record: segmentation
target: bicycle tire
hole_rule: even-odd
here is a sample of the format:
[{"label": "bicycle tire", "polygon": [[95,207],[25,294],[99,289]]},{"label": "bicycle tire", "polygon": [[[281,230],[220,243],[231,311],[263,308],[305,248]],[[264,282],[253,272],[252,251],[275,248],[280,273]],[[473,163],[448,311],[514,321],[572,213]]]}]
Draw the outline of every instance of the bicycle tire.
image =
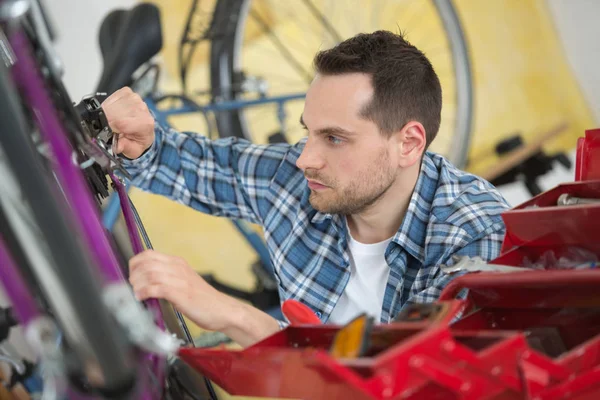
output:
[{"label": "bicycle tire", "polygon": [[[218,22],[212,24],[223,30],[212,36],[210,56],[210,82],[213,102],[236,100],[235,80],[241,71],[241,49],[247,17],[251,4],[251,0],[218,0],[215,7],[213,19]],[[467,164],[468,152],[471,139],[473,114],[473,91],[471,65],[468,47],[461,23],[452,0],[432,0],[438,12],[449,42],[456,84],[457,102],[456,120],[452,136],[452,146],[446,157],[459,168],[464,168]],[[252,132],[249,132],[242,109],[220,112],[214,115],[219,137],[234,136],[252,141]]]},{"label": "bicycle tire", "polygon": [[464,94],[457,97],[457,115],[454,135],[454,139],[448,158],[455,165],[460,168],[466,167],[468,163],[468,152],[470,147],[473,119],[473,109],[474,97],[472,79],[472,71],[468,47],[460,19],[457,14],[456,9],[452,0],[434,0],[437,9],[447,34],[453,56],[452,57],[457,88],[457,92]]},{"label": "bicycle tire", "polygon": [[[236,99],[236,93],[233,89],[234,75],[239,69],[239,57],[236,57],[236,45],[242,38],[235,35],[243,35],[243,24],[240,30],[240,24],[245,22],[250,4],[249,0],[217,0],[213,15],[213,21],[211,25],[221,30],[213,35],[210,45],[210,80],[212,101],[216,103],[223,101],[231,101]],[[215,119],[218,135],[222,137],[234,136],[251,140],[243,121],[243,117],[238,110],[228,110],[215,113]]]}]

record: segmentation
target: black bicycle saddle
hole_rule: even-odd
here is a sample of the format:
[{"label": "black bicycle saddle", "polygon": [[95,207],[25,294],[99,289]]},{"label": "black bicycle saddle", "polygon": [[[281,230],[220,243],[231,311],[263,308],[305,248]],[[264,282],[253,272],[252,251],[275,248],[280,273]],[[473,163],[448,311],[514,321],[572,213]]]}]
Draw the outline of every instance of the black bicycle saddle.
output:
[{"label": "black bicycle saddle", "polygon": [[162,33],[159,8],[155,5],[142,2],[129,10],[119,9],[112,11],[104,19],[99,30],[99,44],[103,59],[103,71],[96,90],[110,94],[122,87],[132,85],[132,75],[137,69],[160,51],[162,47]]}]

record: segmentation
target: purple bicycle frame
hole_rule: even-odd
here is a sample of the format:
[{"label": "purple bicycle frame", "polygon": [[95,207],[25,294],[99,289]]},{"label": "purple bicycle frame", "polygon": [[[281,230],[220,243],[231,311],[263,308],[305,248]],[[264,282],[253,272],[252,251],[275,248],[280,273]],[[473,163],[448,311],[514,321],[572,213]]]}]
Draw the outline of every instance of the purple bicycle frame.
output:
[{"label": "purple bicycle frame", "polygon": [[[36,123],[44,139],[48,143],[56,161],[56,174],[74,215],[79,229],[95,263],[99,268],[107,284],[120,282],[125,279],[112,247],[107,237],[81,171],[74,163],[72,159],[73,150],[68,142],[65,129],[59,121],[40,73],[32,56],[32,50],[29,40],[20,27],[15,27],[7,34],[18,63],[12,69],[13,79],[27,103],[35,110]],[[4,281],[16,285],[10,294],[15,303],[19,303],[16,311],[21,322],[26,323],[37,315],[37,307],[14,266],[0,237],[0,254],[3,273],[0,277]],[[122,210],[134,251],[137,255],[143,249],[129,203],[121,183],[110,175],[120,196]],[[146,364],[147,362],[162,391],[165,374],[164,365],[164,357],[148,353],[141,356]],[[151,390],[148,376],[142,376],[141,399],[154,399],[160,397],[161,391]],[[164,324],[158,300],[148,300],[146,304],[155,317],[155,322],[164,330]]]},{"label": "purple bicycle frame", "polygon": [[15,301],[13,306],[17,317],[22,325],[26,326],[34,319],[39,316],[37,305],[33,297],[29,291],[15,263],[10,254],[2,237],[0,235],[0,282],[11,283],[4,285],[4,289],[7,295],[10,299],[17,299],[20,301]]}]

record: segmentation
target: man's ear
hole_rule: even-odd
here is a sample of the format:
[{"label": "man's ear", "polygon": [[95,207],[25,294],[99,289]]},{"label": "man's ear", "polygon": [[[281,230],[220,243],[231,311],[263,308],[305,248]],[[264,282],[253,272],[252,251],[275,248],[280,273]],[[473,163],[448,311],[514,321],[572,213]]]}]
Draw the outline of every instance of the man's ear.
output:
[{"label": "man's ear", "polygon": [[416,163],[420,162],[421,158],[426,146],[426,133],[422,123],[415,121],[409,121],[397,134],[399,153],[398,163],[399,161],[399,167],[408,167]]}]

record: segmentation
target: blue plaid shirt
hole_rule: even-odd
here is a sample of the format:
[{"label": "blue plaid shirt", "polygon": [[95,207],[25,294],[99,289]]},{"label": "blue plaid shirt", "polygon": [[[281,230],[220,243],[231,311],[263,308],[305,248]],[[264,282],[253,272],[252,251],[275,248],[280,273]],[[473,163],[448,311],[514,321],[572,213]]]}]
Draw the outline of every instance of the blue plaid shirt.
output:
[{"label": "blue plaid shirt", "polygon": [[[133,184],[143,190],[159,194],[208,214],[246,220],[263,226],[267,245],[276,272],[281,300],[293,298],[310,306],[325,323],[350,279],[348,240],[344,216],[321,213],[309,204],[310,191],[303,174],[296,166],[305,141],[295,144],[258,145],[234,138],[221,139],[212,141],[203,136],[164,129],[156,124],[156,141],[143,156],[133,161],[124,160],[124,165],[133,177]],[[381,317],[381,323],[391,322],[405,304],[435,301],[452,277],[440,270],[440,264],[453,265],[453,256],[479,256],[488,261],[498,255],[505,228],[500,214],[509,207],[496,189],[486,181],[457,169],[441,156],[428,152],[423,157],[421,171],[404,220],[384,253],[390,272],[385,292]]]}]

